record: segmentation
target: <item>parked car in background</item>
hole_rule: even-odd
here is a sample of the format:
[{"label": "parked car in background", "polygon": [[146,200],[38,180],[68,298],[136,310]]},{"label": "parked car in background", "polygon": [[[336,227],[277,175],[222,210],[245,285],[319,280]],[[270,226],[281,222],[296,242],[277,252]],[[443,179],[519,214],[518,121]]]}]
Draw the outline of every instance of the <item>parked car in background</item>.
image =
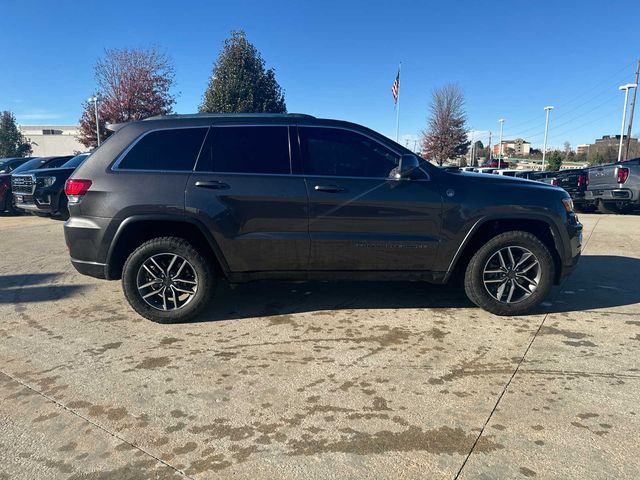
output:
[{"label": "parked car in background", "polygon": [[479,167],[474,169],[474,172],[479,173],[489,174],[493,174],[497,169],[495,168],[483,167]]},{"label": "parked car in background", "polygon": [[31,171],[22,172],[12,175],[12,188],[16,208],[33,212],[39,215],[46,215],[50,216],[57,215],[64,219],[68,218],[67,198],[64,193],[64,186],[66,181],[73,172],[90,154],[86,153],[71,157],[64,157],[65,161],[60,165],[60,161],[48,163],[46,167]]},{"label": "parked car in background", "polygon": [[589,174],[588,169],[567,169],[556,172],[556,176],[551,178],[551,184],[562,188],[569,193],[574,203],[575,208],[579,211],[586,212],[591,212],[595,210],[595,206],[593,201],[586,198],[586,194],[589,182]]},{"label": "parked car in background", "polygon": [[200,313],[214,295],[217,281],[243,282],[259,279],[320,279],[421,280],[443,284],[458,273],[464,277],[466,295],[479,307],[499,315],[516,315],[532,310],[544,300],[553,284],[573,270],[581,253],[582,227],[573,211],[571,199],[563,189],[518,179],[437,168],[381,134],[353,123],[289,114],[201,114],[157,117],[110,128],[118,130],[75,171],[65,186],[71,216],[63,227],[73,266],[81,273],[104,279],[122,279],[124,294],[133,309],[146,318],[163,323],[184,321]]},{"label": "parked car in background", "polygon": [[19,157],[17,158],[4,158],[0,159],[0,213],[7,211],[12,214],[15,212],[11,190],[11,173],[15,170],[34,157]]},{"label": "parked car in background", "polygon": [[9,174],[15,169],[27,161],[34,157],[13,157],[11,158],[0,158],[0,175]]},{"label": "parked car in background", "polygon": [[528,177],[528,179],[537,181],[551,185],[555,184],[554,183],[554,179],[558,176],[558,172],[554,171],[538,171],[531,173]]},{"label": "parked car in background", "polygon": [[535,173],[537,173],[533,170],[516,170],[514,177],[517,178],[530,179],[531,176]]},{"label": "parked car in background", "polygon": [[11,181],[12,175],[53,165],[59,165],[65,162],[70,157],[36,157],[30,159],[23,163],[18,167],[13,169],[11,173],[4,176],[0,175],[0,181],[5,185],[4,190],[3,199],[4,203],[0,202],[0,205],[4,205],[7,210],[14,214],[18,213],[21,211],[15,208],[15,200],[12,194],[12,183]]},{"label": "parked car in background", "polygon": [[589,169],[588,182],[588,188],[585,195],[585,200],[595,205],[602,213],[625,213],[640,208],[640,158],[630,160],[618,163],[593,167]]},{"label": "parked car in background", "polygon": [[482,163],[482,167],[487,167],[496,168],[507,169],[511,167],[511,166],[508,161],[502,160],[498,161],[500,160],[493,159],[495,160],[488,161],[483,164]]},{"label": "parked car in background", "polygon": [[515,177],[518,172],[518,170],[512,169],[499,169],[493,172],[496,173],[494,174],[505,176]]}]

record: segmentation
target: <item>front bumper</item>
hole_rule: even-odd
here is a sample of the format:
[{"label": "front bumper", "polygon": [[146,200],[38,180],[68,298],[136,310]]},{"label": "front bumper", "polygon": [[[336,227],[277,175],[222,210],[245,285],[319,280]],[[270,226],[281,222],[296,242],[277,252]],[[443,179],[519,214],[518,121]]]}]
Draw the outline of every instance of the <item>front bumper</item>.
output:
[{"label": "front bumper", "polygon": [[46,213],[52,213],[53,211],[51,201],[51,196],[47,194],[43,195],[36,191],[34,194],[18,193],[13,193],[15,205],[18,208],[25,210]]},{"label": "front bumper", "polygon": [[574,214],[570,214],[565,225],[565,229],[567,236],[563,243],[565,243],[564,248],[564,254],[560,271],[557,280],[559,280],[569,275],[576,267],[580,258],[583,242],[583,226],[578,220],[577,216]]}]

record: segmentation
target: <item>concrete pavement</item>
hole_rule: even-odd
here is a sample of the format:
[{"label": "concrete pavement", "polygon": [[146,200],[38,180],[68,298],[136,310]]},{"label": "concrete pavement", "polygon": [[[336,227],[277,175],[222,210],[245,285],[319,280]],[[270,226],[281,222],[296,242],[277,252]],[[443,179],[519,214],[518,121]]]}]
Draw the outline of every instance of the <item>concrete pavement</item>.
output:
[{"label": "concrete pavement", "polygon": [[137,316],[126,304],[118,282],[103,282],[76,274],[68,261],[60,222],[32,217],[0,218],[3,253],[0,276],[0,478],[136,479],[141,478],[535,478],[640,478],[640,409],[636,402],[640,393],[640,256],[638,216],[584,215],[586,248],[578,270],[560,287],[556,287],[544,308],[532,315],[514,318],[496,317],[471,306],[459,289],[414,283],[367,282],[315,283],[260,282],[234,287],[220,286],[215,300],[198,322],[180,325],[156,325]]}]

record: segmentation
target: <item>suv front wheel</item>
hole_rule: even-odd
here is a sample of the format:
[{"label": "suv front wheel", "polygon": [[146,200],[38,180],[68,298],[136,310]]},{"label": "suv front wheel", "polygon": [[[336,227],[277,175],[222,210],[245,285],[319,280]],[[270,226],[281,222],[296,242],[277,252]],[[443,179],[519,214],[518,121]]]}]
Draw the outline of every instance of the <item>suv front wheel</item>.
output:
[{"label": "suv front wheel", "polygon": [[522,231],[510,231],[498,235],[490,240],[475,253],[467,267],[465,277],[465,290],[470,300],[479,307],[498,315],[517,315],[522,314],[539,305],[549,293],[553,282],[555,268],[552,256],[546,246],[533,234]]},{"label": "suv front wheel", "polygon": [[209,262],[186,240],[174,237],[161,237],[147,241],[136,249],[128,258],[123,268],[122,282],[124,293],[129,303],[135,311],[147,319],[160,323],[173,323],[187,321],[201,312],[207,305],[215,285],[214,273]]}]

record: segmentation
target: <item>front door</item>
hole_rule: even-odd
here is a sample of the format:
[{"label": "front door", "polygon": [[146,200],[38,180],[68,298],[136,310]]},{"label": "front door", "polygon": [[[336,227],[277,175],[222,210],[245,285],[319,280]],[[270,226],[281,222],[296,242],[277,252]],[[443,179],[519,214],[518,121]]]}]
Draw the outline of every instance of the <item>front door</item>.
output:
[{"label": "front door", "polygon": [[400,270],[429,271],[433,268],[439,242],[442,201],[438,186],[422,169],[414,179],[394,179],[392,170],[398,165],[400,155],[390,147],[362,133],[342,128],[300,126],[298,130],[302,164],[309,197],[309,231],[311,239],[310,270]]}]

